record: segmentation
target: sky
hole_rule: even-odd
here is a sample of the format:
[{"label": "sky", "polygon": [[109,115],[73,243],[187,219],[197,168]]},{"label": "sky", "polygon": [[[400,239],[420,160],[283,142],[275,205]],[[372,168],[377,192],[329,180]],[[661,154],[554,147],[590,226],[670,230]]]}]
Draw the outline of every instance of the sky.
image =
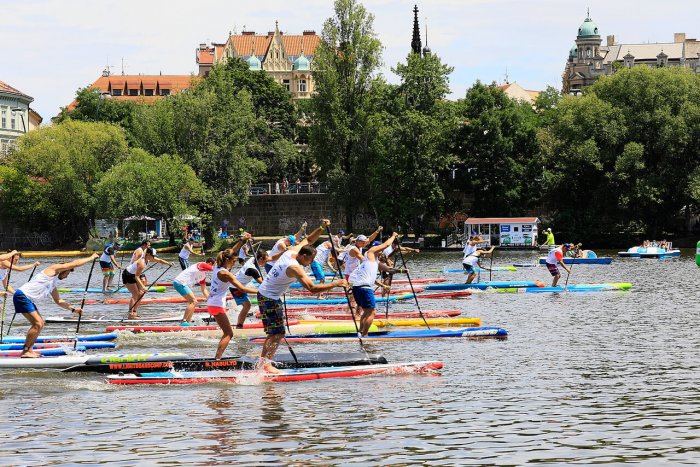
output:
[{"label": "sky", "polygon": [[[0,80],[35,98],[32,107],[42,115],[46,123],[74,98],[76,90],[95,81],[108,64],[114,74],[121,74],[123,58],[125,74],[196,74],[195,48],[203,42],[224,42],[229,31],[251,30],[263,34],[274,29],[276,19],[283,33],[298,34],[305,30],[321,31],[324,21],[333,14],[333,2],[329,0],[260,0],[256,1],[224,0],[0,0]],[[429,47],[454,69],[450,79],[452,99],[460,98],[475,81],[503,83],[506,77],[528,89],[543,90],[548,84],[560,89],[562,71],[580,25],[586,17],[587,7],[605,43],[605,36],[614,34],[620,43],[673,42],[673,32],[685,32],[689,38],[700,38],[697,3],[693,0],[495,0],[366,0],[361,2],[374,17],[374,29],[384,47],[382,72],[390,82],[398,82],[390,68],[404,60],[410,49],[413,19],[413,5],[417,2],[424,46],[427,17]]]}]

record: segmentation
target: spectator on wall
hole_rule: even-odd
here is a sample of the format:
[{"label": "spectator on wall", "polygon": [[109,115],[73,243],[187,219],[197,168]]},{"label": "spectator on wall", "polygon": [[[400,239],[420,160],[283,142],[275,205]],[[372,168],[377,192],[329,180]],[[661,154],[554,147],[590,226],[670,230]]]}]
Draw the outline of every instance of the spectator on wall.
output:
[{"label": "spectator on wall", "polygon": [[282,192],[283,194],[287,194],[288,192],[288,181],[285,175],[282,180]]}]

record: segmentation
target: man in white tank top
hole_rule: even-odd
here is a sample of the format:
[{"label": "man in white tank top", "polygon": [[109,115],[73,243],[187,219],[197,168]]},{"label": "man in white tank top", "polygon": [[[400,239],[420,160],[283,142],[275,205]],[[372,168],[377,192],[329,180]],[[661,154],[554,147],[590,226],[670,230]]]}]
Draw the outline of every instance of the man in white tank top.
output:
[{"label": "man in white tank top", "polygon": [[476,250],[470,254],[465,256],[463,260],[463,267],[467,276],[466,284],[472,283],[477,276],[477,267],[483,269],[490,270],[488,267],[482,266],[480,262],[481,256],[488,255],[492,254],[496,247],[492,246],[489,250]]},{"label": "man in white tank top", "polygon": [[373,287],[375,284],[384,288],[385,286],[378,281],[377,278],[379,267],[377,256],[379,254],[393,242],[397,235],[396,231],[383,243],[373,247],[368,250],[361,265],[350,274],[349,282],[352,287],[352,292],[358,307],[362,311],[359,330],[362,336],[366,336],[371,326],[375,316],[376,302]]},{"label": "man in white tank top", "polygon": [[337,287],[347,287],[347,281],[341,280],[325,284],[315,284],[304,268],[310,265],[316,254],[316,250],[312,245],[326,229],[330,224],[330,220],[324,219],[320,227],[315,230],[298,244],[288,249],[278,260],[258,289],[257,297],[260,314],[267,337],[263,345],[260,361],[263,369],[268,372],[279,373],[280,371],[272,365],[271,361],[279,345],[285,334],[284,321],[284,309],[282,298],[290,285],[297,281],[310,292],[317,293]]},{"label": "man in white tank top", "polygon": [[58,281],[67,278],[74,268],[84,265],[98,258],[99,254],[95,253],[89,257],[65,263],[53,264],[34,276],[32,280],[18,288],[13,297],[13,303],[16,313],[22,313],[29,322],[31,326],[27,333],[21,357],[32,358],[41,356],[32,350],[35,342],[44,326],[44,321],[40,314],[35,302],[51,298],[59,306],[74,313],[82,314],[82,309],[74,307],[61,298],[57,289]]},{"label": "man in white tank top", "polygon": [[266,272],[270,271],[280,256],[291,247],[298,245],[302,239],[307,226],[305,221],[294,235],[289,235],[278,240],[276,242],[273,247],[268,253],[270,258],[264,267]]},{"label": "man in white tank top", "polygon": [[9,273],[10,267],[14,271],[25,271],[37,266],[41,263],[37,261],[27,264],[21,266],[17,264],[21,258],[23,254],[14,249],[13,251],[6,254],[0,254],[0,283],[8,293],[14,293],[14,290],[9,283]]}]

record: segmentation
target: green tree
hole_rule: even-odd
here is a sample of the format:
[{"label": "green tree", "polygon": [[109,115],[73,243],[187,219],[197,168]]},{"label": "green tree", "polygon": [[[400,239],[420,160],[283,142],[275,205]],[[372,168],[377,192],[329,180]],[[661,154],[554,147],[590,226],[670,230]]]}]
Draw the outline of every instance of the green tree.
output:
[{"label": "green tree", "polygon": [[475,201],[471,210],[474,215],[495,215],[500,216],[522,214],[532,203],[533,180],[526,178],[526,174],[536,171],[538,149],[536,136],[537,124],[535,113],[530,105],[512,100],[493,84],[488,86],[478,82],[455,105],[461,123],[453,135],[453,149],[464,168],[459,176],[463,189],[474,194]]},{"label": "green tree", "polygon": [[348,228],[352,227],[353,218],[368,188],[365,170],[370,157],[369,145],[368,107],[375,76],[381,64],[382,46],[373,28],[374,17],[357,0],[336,0],[334,4],[334,16],[325,21],[320,43],[315,52],[313,71],[316,93],[312,99],[312,124],[310,128],[310,147],[318,165],[327,176],[334,195],[345,211]]},{"label": "green tree", "polygon": [[[110,169],[102,178],[96,187],[97,204],[101,216],[108,218],[123,218],[133,215],[147,214],[164,218],[171,221],[177,216],[187,214],[198,214],[201,208],[208,203],[208,191],[191,168],[177,156],[163,155],[156,157],[140,149],[133,149],[126,160]],[[172,235],[172,222],[168,222],[168,233]]]},{"label": "green tree", "polygon": [[60,123],[68,119],[82,121],[94,122],[98,121],[118,124],[128,130],[133,126],[132,122],[133,112],[137,106],[136,102],[118,99],[113,99],[111,95],[103,93],[97,89],[90,86],[78,89],[75,100],[76,105],[73,109],[63,108],[53,123]]},{"label": "green tree", "polygon": [[432,54],[422,55],[414,53],[409,53],[405,64],[399,63],[391,70],[401,78],[400,92],[405,98],[407,107],[411,108],[424,113],[432,113],[450,91],[449,86],[449,75],[453,72],[454,68],[442,63],[439,56]]},{"label": "green tree", "polygon": [[36,226],[44,230],[63,231],[67,238],[88,232],[90,220],[95,218],[94,201],[94,187],[104,173],[114,165],[125,159],[128,153],[128,147],[123,130],[115,125],[104,123],[92,123],[68,120],[62,123],[39,129],[25,135],[19,140],[18,149],[11,154],[8,165],[20,172],[39,181],[42,198],[39,211],[41,216],[35,215],[33,219]]}]

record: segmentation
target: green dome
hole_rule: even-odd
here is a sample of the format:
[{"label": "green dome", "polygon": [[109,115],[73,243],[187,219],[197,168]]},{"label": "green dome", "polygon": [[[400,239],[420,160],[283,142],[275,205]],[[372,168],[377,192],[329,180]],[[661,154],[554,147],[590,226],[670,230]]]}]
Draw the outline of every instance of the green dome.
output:
[{"label": "green dome", "polygon": [[584,22],[580,27],[578,31],[578,37],[595,36],[600,35],[597,27],[590,18],[586,18]]},{"label": "green dome", "polygon": [[249,69],[254,71],[258,71],[262,69],[262,65],[261,62],[256,55],[251,55],[247,60],[248,66],[249,64]]},{"label": "green dome", "polygon": [[310,63],[308,59],[302,54],[293,62],[293,70],[302,71],[309,71],[310,69]]},{"label": "green dome", "polygon": [[576,58],[577,56],[577,47],[575,44],[570,50],[570,55],[569,53],[570,58]]}]

